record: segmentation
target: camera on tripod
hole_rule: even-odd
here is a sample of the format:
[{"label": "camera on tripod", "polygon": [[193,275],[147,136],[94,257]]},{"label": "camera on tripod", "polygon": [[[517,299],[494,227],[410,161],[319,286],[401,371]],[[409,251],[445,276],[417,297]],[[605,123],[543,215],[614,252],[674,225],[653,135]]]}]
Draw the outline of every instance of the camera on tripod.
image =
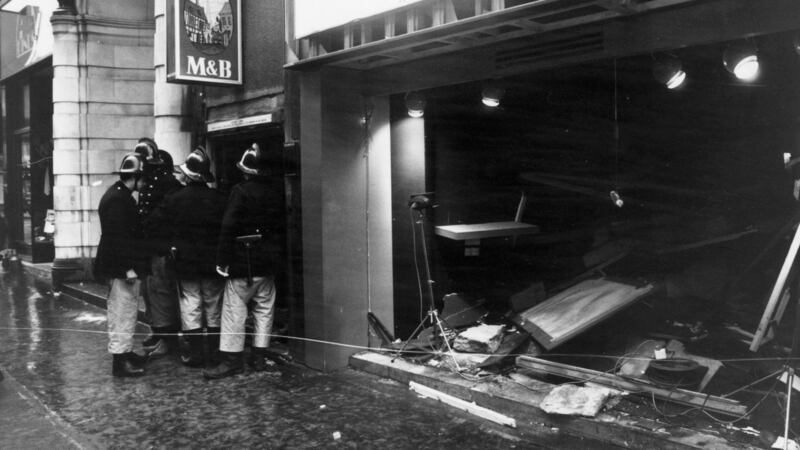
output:
[{"label": "camera on tripod", "polygon": [[434,199],[434,192],[424,192],[426,193],[411,194],[409,198],[408,207],[413,210],[421,210],[435,207],[433,197]]}]

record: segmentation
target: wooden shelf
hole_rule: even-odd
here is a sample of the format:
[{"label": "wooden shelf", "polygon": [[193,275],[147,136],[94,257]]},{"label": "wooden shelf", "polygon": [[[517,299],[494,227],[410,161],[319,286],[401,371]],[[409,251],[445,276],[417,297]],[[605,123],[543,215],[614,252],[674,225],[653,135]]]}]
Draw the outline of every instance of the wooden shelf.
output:
[{"label": "wooden shelf", "polygon": [[512,221],[505,222],[494,222],[475,224],[462,224],[438,226],[435,227],[435,234],[449,239],[462,241],[467,240],[477,240],[486,238],[512,236],[514,236],[539,233],[539,227],[535,225]]}]

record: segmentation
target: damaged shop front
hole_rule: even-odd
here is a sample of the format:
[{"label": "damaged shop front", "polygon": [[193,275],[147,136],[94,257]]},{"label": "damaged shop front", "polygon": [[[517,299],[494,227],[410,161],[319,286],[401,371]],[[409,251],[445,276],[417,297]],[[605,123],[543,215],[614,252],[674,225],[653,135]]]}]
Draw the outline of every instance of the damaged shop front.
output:
[{"label": "damaged shop front", "polygon": [[[302,182],[305,311],[307,363],[326,369],[346,364],[412,384],[412,388],[493,421],[540,437],[546,446],[572,445],[576,436],[613,446],[673,448],[765,447],[795,436],[784,377],[791,378],[796,295],[797,159],[800,153],[799,8],[794,2],[684,1],[450,1],[409,2],[379,14],[316,28],[295,26],[290,69],[298,81]],[[740,58],[751,63],[750,75],[735,70]],[[330,342],[373,348],[365,354]],[[302,2],[295,2],[296,23],[302,19]]]}]

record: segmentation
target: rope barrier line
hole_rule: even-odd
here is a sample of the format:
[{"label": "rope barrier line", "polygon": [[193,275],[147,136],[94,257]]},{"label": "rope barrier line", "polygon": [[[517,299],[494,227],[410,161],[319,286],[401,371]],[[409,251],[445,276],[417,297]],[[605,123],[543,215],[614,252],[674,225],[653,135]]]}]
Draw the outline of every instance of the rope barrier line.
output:
[{"label": "rope barrier line", "polygon": [[[398,349],[379,348],[311,338],[278,334],[266,334],[271,338],[281,338],[290,340],[301,341],[361,350],[390,353],[396,353]],[[615,367],[607,372],[619,369],[621,360],[636,361],[652,360],[653,358],[642,356],[629,356],[632,354],[619,355],[552,353],[542,355],[549,358],[558,357],[612,359],[618,362]],[[70,328],[13,327],[0,327],[0,331],[32,331],[55,332],[70,332],[90,334],[109,334],[108,330],[90,330]],[[800,361],[800,357],[754,357],[752,358],[741,358],[715,359],[721,362],[766,362],[770,361],[783,362]],[[209,335],[236,335],[255,336],[254,332],[234,333],[223,333],[205,333]],[[504,356],[512,357],[519,356],[531,356],[527,353],[509,353]],[[430,354],[430,351],[422,351],[405,350],[404,353]],[[489,357],[495,355],[491,353],[469,353],[470,355],[483,356]],[[133,332],[140,335],[145,333]]]}]

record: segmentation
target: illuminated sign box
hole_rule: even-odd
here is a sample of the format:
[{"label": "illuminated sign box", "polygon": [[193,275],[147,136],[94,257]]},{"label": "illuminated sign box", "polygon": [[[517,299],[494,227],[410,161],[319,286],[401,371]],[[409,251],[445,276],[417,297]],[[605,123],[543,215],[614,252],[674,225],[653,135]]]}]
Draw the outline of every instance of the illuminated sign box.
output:
[{"label": "illuminated sign box", "polygon": [[242,85],[242,75],[241,0],[168,0],[167,11],[167,81],[177,83],[209,84],[218,85]]}]

